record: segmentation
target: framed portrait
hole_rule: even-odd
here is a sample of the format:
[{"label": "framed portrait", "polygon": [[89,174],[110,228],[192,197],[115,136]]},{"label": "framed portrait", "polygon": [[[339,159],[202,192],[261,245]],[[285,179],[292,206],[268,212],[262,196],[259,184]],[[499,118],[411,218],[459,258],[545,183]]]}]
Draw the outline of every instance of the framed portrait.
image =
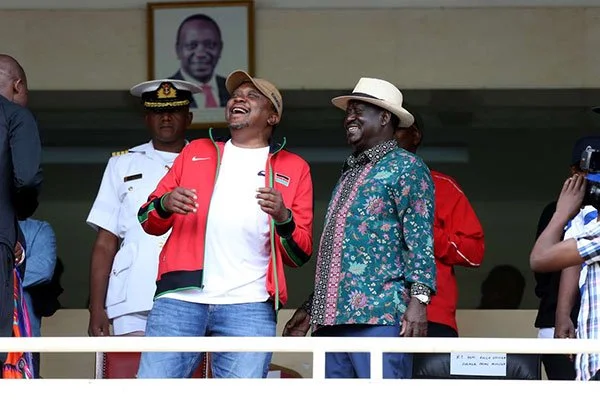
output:
[{"label": "framed portrait", "polygon": [[252,0],[242,1],[179,2],[147,3],[148,36],[148,80],[167,79],[177,79],[189,81],[200,85],[203,89],[201,93],[194,94],[190,110],[194,115],[192,127],[196,128],[225,127],[225,106],[229,96],[225,87],[225,79],[233,70],[242,69],[254,75],[254,5]]}]

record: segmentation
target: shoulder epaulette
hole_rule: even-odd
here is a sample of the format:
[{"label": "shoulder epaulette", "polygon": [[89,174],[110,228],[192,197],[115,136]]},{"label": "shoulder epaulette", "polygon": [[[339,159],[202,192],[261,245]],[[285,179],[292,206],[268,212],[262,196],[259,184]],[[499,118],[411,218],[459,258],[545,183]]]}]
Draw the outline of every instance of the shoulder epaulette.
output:
[{"label": "shoulder epaulette", "polygon": [[130,153],[129,152],[129,150],[124,150],[120,151],[112,152],[112,156],[114,157],[115,156],[120,156],[126,154]]}]

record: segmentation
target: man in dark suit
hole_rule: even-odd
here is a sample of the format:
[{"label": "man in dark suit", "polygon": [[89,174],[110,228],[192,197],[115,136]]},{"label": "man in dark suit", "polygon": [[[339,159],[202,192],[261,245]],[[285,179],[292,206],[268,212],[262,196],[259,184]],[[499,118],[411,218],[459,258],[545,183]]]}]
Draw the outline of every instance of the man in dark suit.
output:
[{"label": "man in dark suit", "polygon": [[[12,333],[14,304],[13,295],[13,269],[15,265],[15,251],[19,231],[17,218],[26,218],[32,215],[38,205],[37,198],[42,179],[40,166],[41,156],[41,146],[37,125],[33,116],[25,107],[28,97],[27,81],[23,69],[15,59],[7,55],[0,54],[0,224],[0,337],[11,337]],[[6,353],[0,353],[0,365],[5,361]]]},{"label": "man in dark suit", "polygon": [[225,78],[214,74],[216,66],[220,58],[223,47],[220,28],[214,20],[205,14],[195,14],[186,18],[180,25],[177,33],[176,44],[176,50],[177,56],[180,61],[180,69],[168,79],[183,80],[199,84],[204,91],[194,95],[190,108],[214,108],[225,107],[229,96],[225,86]]}]

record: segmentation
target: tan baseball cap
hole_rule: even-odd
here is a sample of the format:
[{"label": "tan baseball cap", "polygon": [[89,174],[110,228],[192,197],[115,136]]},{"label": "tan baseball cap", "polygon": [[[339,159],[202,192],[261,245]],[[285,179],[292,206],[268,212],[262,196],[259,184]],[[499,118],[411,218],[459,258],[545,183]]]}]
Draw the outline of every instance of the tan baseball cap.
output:
[{"label": "tan baseball cap", "polygon": [[228,75],[225,86],[230,94],[241,85],[246,82],[252,83],[273,105],[280,118],[281,118],[283,109],[282,96],[276,87],[268,81],[264,79],[251,77],[248,73],[242,70],[237,70]]}]

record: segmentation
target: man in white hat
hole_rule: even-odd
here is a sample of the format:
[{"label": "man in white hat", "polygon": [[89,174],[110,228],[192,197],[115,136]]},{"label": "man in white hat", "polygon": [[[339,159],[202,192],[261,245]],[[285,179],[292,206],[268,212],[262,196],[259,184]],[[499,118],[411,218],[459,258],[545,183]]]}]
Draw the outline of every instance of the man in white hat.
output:
[{"label": "man in white hat", "polygon": [[[348,336],[371,337],[425,336],[427,328],[426,307],[435,288],[435,263],[433,249],[433,216],[434,194],[430,172],[424,162],[417,156],[399,148],[394,137],[396,127],[411,127],[414,117],[402,107],[402,94],[393,84],[379,79],[361,78],[351,95],[333,98],[333,104],[347,112],[343,124],[353,152],[348,158],[329,205],[318,253],[314,292],[311,297],[286,325],[284,335],[302,335],[306,328],[301,323],[309,313],[314,336]],[[326,358],[326,378],[366,378],[370,376],[370,362],[368,353],[327,353]],[[408,354],[383,354],[383,378],[410,378],[412,374],[412,357]]]},{"label": "man in white hat", "polygon": [[151,141],[124,151],[115,152],[109,160],[95,201],[87,218],[87,223],[98,232],[92,251],[90,270],[89,336],[110,336],[109,326],[112,321],[113,335],[144,335],[147,315],[152,306],[158,266],[159,253],[168,235],[152,236],[145,233],[138,223],[137,211],[160,180],[171,168],[175,159],[186,143],[185,134],[192,121],[189,105],[193,94],[202,90],[196,85],[185,81],[165,79],[140,83],[130,90],[131,94],[141,98],[145,111],[145,122],[151,136]]},{"label": "man in white hat", "polygon": [[[263,79],[254,78],[244,71],[234,71],[227,77],[226,86],[230,96],[225,111],[231,137],[194,140],[186,147],[138,213],[140,223],[146,232],[155,236],[173,230],[161,253],[155,300],[148,319],[146,335],[163,337],[196,336],[276,336],[276,312],[287,301],[287,293],[284,265],[299,267],[307,262],[312,252],[313,190],[309,164],[300,157],[284,149],[285,143],[276,143],[272,138],[274,128],[280,123],[283,107],[281,94],[273,84]],[[266,378],[271,357],[271,352],[218,352],[211,354],[212,375],[217,378]],[[150,352],[142,354],[138,378],[189,378],[203,356],[197,352],[177,352],[163,353]]]}]

